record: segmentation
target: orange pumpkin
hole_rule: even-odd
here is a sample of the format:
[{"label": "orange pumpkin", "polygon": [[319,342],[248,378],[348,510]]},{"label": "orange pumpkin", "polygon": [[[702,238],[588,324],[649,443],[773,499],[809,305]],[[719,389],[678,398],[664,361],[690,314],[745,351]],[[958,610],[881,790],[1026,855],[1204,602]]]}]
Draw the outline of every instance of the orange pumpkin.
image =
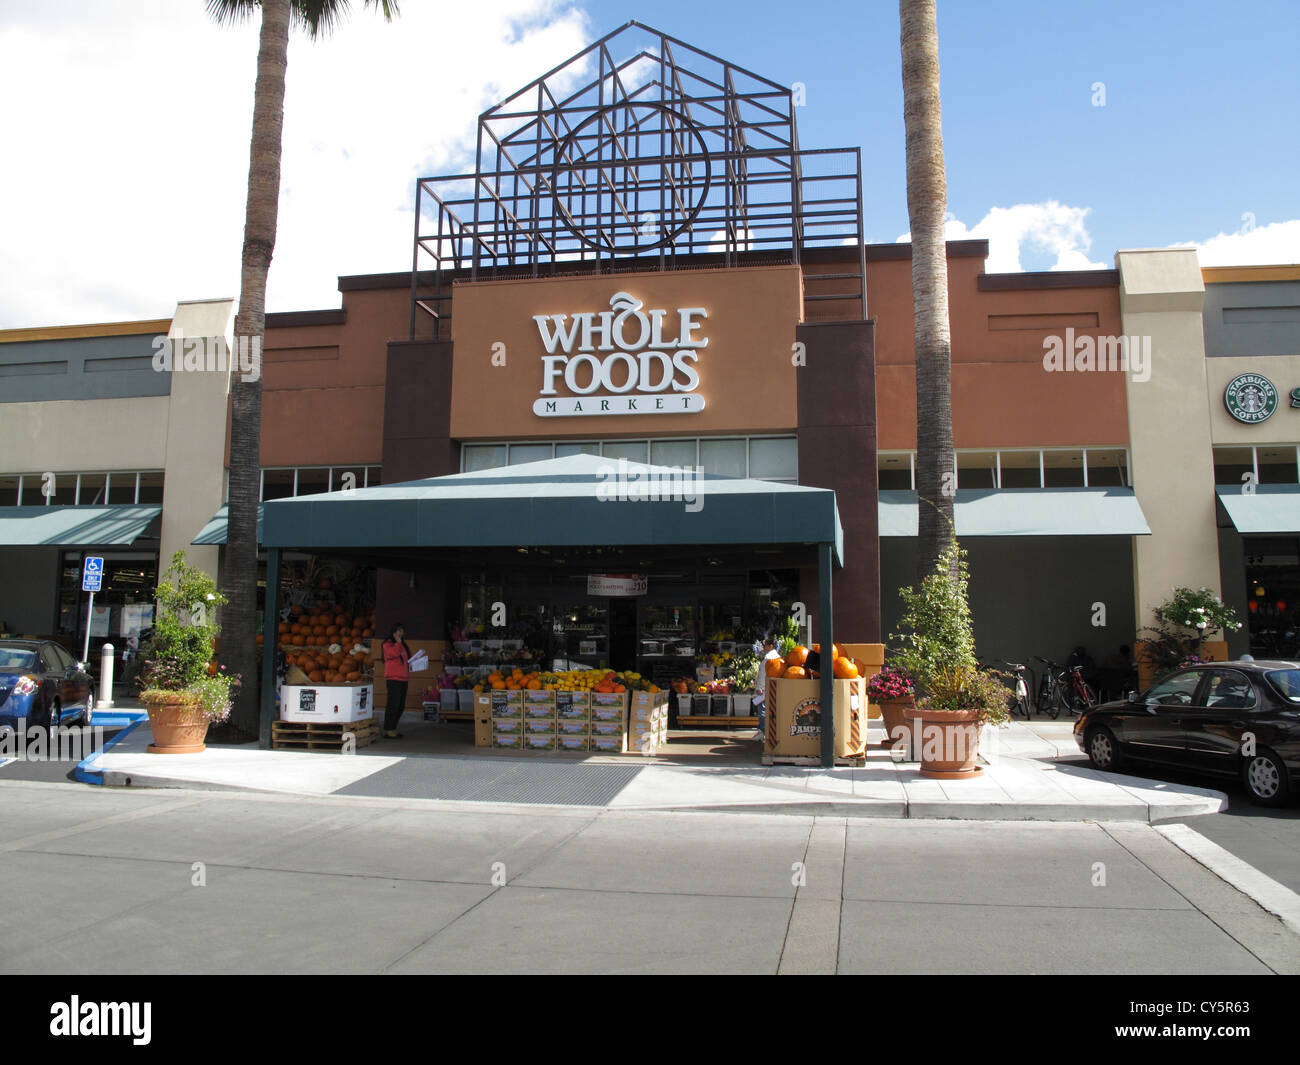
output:
[{"label": "orange pumpkin", "polygon": [[784,678],[789,679],[807,679],[808,675],[806,669],[802,666],[792,666],[787,668],[784,674]]},{"label": "orange pumpkin", "polygon": [[786,669],[786,661],[778,656],[765,660],[764,667],[765,675],[769,677],[781,677],[784,673]]},{"label": "orange pumpkin", "polygon": [[836,679],[856,679],[859,675],[859,669],[852,659],[844,657],[835,658],[833,669],[833,674]]},{"label": "orange pumpkin", "polygon": [[314,683],[321,683],[323,680],[323,674],[318,670],[311,670],[308,675],[310,680]]},{"label": "orange pumpkin", "polygon": [[262,633],[258,633],[255,638],[256,645],[261,646],[264,644],[264,637]]},{"label": "orange pumpkin", "polygon": [[809,650],[806,646],[800,645],[796,645],[787,655],[785,660],[788,667],[803,667],[806,663],[809,654]]}]

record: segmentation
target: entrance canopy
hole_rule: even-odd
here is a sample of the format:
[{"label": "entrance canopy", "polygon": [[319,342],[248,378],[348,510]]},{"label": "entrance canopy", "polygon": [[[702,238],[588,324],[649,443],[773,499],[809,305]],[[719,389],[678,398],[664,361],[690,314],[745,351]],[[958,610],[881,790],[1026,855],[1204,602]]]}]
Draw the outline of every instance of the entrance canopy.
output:
[{"label": "entrance canopy", "polygon": [[1243,492],[1243,486],[1221,487],[1216,489],[1217,496],[1233,525],[1241,534],[1300,534],[1300,485],[1288,484],[1255,485],[1250,493]]},{"label": "entrance canopy", "polygon": [[[1150,535],[1150,529],[1132,488],[1109,487],[1101,488],[1064,487],[1040,489],[958,489],[955,501],[955,524],[958,537],[1013,536]],[[918,535],[917,492],[907,491],[880,491],[879,496],[879,533],[881,537],[914,537]]]},{"label": "entrance canopy", "polygon": [[[201,546],[213,545],[220,546],[227,544],[228,520],[228,506],[223,504],[192,541],[192,545]],[[263,512],[262,505],[258,507],[258,543],[262,545],[262,524]]]},{"label": "entrance canopy", "polygon": [[723,476],[586,455],[575,456],[390,485],[275,500],[264,504],[263,538],[265,547],[314,551],[426,547],[483,548],[526,546],[729,545],[830,544],[836,561],[843,565],[843,534],[832,490]]},{"label": "entrance canopy", "polygon": [[107,546],[130,545],[140,538],[160,516],[162,508],[156,505],[125,504],[102,506],[21,506],[0,508],[0,546]]}]

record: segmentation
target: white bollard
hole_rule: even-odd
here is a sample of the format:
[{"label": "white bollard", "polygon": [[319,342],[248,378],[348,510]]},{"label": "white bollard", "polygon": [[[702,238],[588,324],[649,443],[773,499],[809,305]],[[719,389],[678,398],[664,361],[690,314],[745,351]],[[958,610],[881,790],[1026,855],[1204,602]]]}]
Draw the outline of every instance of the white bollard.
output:
[{"label": "white bollard", "polygon": [[101,670],[100,693],[95,707],[96,711],[111,709],[114,707],[112,692],[115,660],[115,651],[112,643],[105,643],[101,649]]}]

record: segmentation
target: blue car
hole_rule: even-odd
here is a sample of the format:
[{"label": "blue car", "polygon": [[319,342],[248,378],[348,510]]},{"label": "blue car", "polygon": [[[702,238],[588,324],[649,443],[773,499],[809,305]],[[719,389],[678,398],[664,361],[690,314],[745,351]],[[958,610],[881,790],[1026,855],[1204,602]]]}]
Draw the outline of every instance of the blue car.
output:
[{"label": "blue car", "polygon": [[21,720],[24,728],[39,726],[46,728],[73,721],[90,726],[94,710],[94,696],[91,678],[63,647],[51,641],[27,640],[2,640],[0,644],[0,731],[18,729]]}]

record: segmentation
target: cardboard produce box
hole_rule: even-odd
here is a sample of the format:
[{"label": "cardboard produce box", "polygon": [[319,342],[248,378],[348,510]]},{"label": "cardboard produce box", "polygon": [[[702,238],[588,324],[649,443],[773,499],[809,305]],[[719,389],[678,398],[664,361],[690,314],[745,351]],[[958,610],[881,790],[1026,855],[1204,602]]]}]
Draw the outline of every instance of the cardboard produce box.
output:
[{"label": "cardboard produce box", "polygon": [[621,736],[625,733],[622,722],[592,721],[589,727],[589,733],[594,736]]},{"label": "cardboard produce box", "polygon": [[565,703],[557,706],[556,714],[559,721],[575,721],[585,723],[589,720],[590,708],[584,704],[579,706]]},{"label": "cardboard produce box", "polygon": [[557,717],[557,711],[554,705],[547,705],[543,703],[525,703],[522,708],[522,714],[525,719],[549,721],[554,722]]},{"label": "cardboard produce box", "polygon": [[319,685],[297,686],[285,684],[280,687],[280,720],[295,722],[322,721],[347,723],[371,719],[374,713],[373,687],[369,685]]},{"label": "cardboard produce box", "polygon": [[522,733],[499,733],[494,730],[493,734],[492,745],[495,748],[523,749],[523,737]]},{"label": "cardboard produce box", "polygon": [[522,692],[525,707],[545,707],[551,710],[555,710],[557,703],[557,693],[553,691],[537,689],[527,689]]},{"label": "cardboard produce box", "polygon": [[[822,716],[820,702],[821,681],[816,679],[789,679],[768,677],[766,693],[767,725],[764,740],[765,753],[778,756],[820,757]],[[865,753],[867,709],[864,678],[834,680],[835,757],[859,756]]]},{"label": "cardboard produce box", "polygon": [[557,736],[552,732],[542,734],[525,734],[524,739],[524,745],[526,749],[552,751],[557,749]]},{"label": "cardboard produce box", "polygon": [[576,721],[561,719],[556,724],[556,731],[558,735],[565,736],[587,736],[589,733],[589,724],[586,720]]},{"label": "cardboard produce box", "polygon": [[585,752],[590,750],[590,740],[585,731],[580,734],[561,734],[556,737],[556,749],[560,750]]},{"label": "cardboard produce box", "polygon": [[490,747],[492,742],[492,727],[491,704],[490,696],[483,694],[476,696],[474,712],[475,747]]},{"label": "cardboard produce box", "polygon": [[608,753],[622,753],[624,740],[623,734],[609,736],[601,735],[591,735],[590,740],[590,750]]},{"label": "cardboard produce box", "polygon": [[526,734],[533,735],[538,734],[555,735],[557,730],[555,719],[545,719],[541,720],[525,717],[523,720],[523,730]]},{"label": "cardboard produce box", "polygon": [[494,735],[516,734],[521,734],[525,731],[521,719],[493,719],[492,726]]}]

